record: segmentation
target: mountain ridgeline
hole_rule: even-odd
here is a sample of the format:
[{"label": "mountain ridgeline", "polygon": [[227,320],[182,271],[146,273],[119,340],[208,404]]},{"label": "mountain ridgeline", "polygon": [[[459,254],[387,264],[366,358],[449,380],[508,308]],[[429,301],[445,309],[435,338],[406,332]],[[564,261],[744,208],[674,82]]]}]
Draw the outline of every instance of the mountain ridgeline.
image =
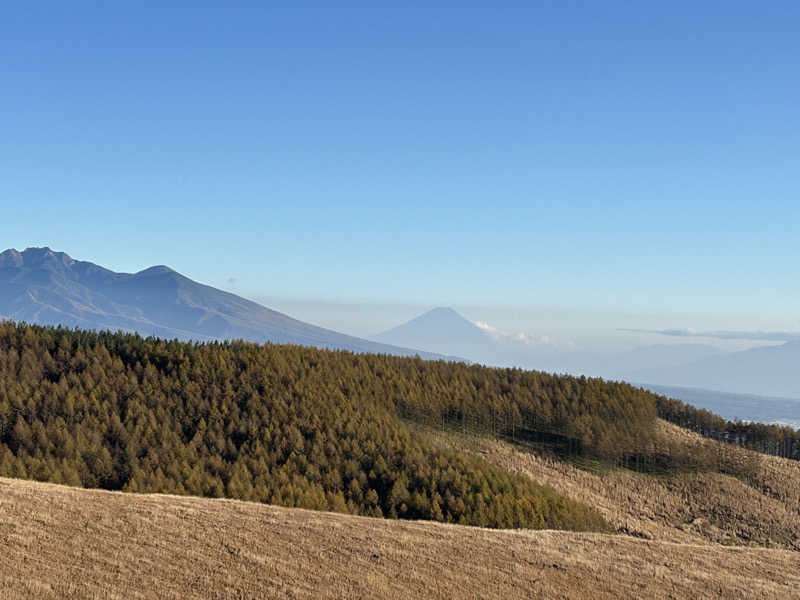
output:
[{"label": "mountain ridgeline", "polygon": [[[194,281],[165,266],[154,266],[135,273],[119,273],[44,247],[0,252],[0,317],[36,324],[138,333],[188,341],[210,341],[240,339],[260,343],[296,344],[322,348],[437,359],[465,360],[498,367],[519,367],[551,372],[581,374],[646,383],[796,398],[800,392],[800,372],[796,367],[800,358],[800,341],[730,353],[699,344],[659,345],[640,348],[618,355],[598,355],[551,344],[542,337],[505,333],[486,325],[479,326],[449,308],[438,308],[367,340],[308,324],[235,295]],[[742,414],[752,421],[758,414]]]},{"label": "mountain ridgeline", "polygon": [[136,273],[118,273],[89,262],[76,260],[62,252],[56,252],[46,248],[27,248],[22,252],[10,249],[0,254],[0,317],[31,323],[114,331],[119,330],[160,337],[202,341],[241,339],[257,342],[287,343],[360,352],[384,353],[405,356],[419,355],[425,358],[445,358],[431,353],[361,339],[305,323],[235,295],[196,282],[165,266],[154,266]]},{"label": "mountain ridgeline", "polygon": [[800,398],[800,341],[794,340],[779,345],[758,347],[736,352],[726,353],[665,368],[648,368],[628,373],[629,380],[645,382],[649,384],[716,390],[729,393],[752,394],[790,398]]}]

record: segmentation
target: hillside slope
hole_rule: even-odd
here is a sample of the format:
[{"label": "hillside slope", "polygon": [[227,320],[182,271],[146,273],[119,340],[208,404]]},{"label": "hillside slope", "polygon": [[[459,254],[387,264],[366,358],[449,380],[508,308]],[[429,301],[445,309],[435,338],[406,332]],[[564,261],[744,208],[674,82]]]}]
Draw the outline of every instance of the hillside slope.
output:
[{"label": "hillside slope", "polygon": [[705,446],[726,454],[731,461],[749,465],[745,476],[735,477],[724,473],[699,471],[664,475],[650,475],[623,469],[592,468],[591,462],[580,468],[574,464],[525,451],[516,446],[496,440],[462,436],[440,436],[441,443],[477,453],[508,470],[522,474],[551,487],[572,500],[594,507],[618,532],[650,540],[700,544],[707,543],[730,545],[776,547],[800,551],[800,462],[756,453],[700,437],[694,433],[660,420],[659,429],[662,437],[684,448]]},{"label": "hillside slope", "polygon": [[86,329],[122,330],[171,339],[210,341],[224,339],[243,339],[256,342],[287,343],[360,352],[384,353],[404,356],[418,354],[424,358],[444,358],[430,353],[364,340],[302,322],[243,298],[196,282],[165,266],[154,266],[136,273],[118,273],[89,262],[76,260],[62,252],[55,252],[48,248],[29,248],[20,253],[12,248],[0,254],[0,316],[19,321],[47,325],[61,325]]},{"label": "hillside slope", "polygon": [[624,536],[556,532],[498,531],[432,523],[390,521],[261,505],[236,501],[92,491],[0,478],[0,596],[12,600],[27,598],[501,598],[623,598],[796,598],[800,589],[800,552],[647,541]]}]

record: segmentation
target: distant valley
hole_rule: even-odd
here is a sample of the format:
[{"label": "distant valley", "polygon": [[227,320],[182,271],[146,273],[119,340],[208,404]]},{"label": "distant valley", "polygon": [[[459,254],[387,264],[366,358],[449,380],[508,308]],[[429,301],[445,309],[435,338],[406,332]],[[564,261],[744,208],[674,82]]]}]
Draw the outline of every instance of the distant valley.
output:
[{"label": "distant valley", "polygon": [[716,391],[682,387],[644,384],[645,388],[656,393],[681,400],[696,407],[708,410],[730,420],[739,419],[746,421],[769,423],[784,425],[800,429],[800,399],[793,399],[761,396],[749,394],[734,394]]}]

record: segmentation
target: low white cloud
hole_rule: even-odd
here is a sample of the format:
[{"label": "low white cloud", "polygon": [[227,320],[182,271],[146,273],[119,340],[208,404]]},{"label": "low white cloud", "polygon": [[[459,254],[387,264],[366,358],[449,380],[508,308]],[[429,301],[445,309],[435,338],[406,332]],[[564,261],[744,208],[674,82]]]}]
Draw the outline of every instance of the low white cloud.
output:
[{"label": "low white cloud", "polygon": [[510,341],[522,343],[526,345],[555,345],[552,339],[546,335],[538,336],[532,335],[522,332],[513,333],[504,331],[483,321],[475,321],[474,325],[488,334],[497,341]]},{"label": "low white cloud", "polygon": [[485,331],[493,333],[499,331],[494,327],[485,322],[479,321],[475,321],[473,324],[480,329],[484,330]]}]

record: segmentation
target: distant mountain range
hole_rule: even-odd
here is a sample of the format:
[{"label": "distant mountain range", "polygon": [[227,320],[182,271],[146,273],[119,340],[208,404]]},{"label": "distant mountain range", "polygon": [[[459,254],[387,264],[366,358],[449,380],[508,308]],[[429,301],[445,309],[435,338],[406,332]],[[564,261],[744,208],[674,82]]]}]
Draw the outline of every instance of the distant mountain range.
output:
[{"label": "distant mountain range", "polygon": [[375,341],[402,346],[422,348],[432,352],[462,356],[476,362],[503,367],[514,366],[556,372],[566,372],[577,375],[584,374],[616,379],[628,379],[629,375],[640,370],[674,367],[691,361],[724,354],[719,348],[700,344],[661,344],[641,347],[620,354],[604,355],[555,347],[551,344],[539,343],[524,334],[505,334],[486,325],[482,327],[467,319],[451,308],[440,307],[431,310],[405,323],[370,338]]},{"label": "distant mountain range", "polygon": [[790,398],[800,398],[800,342],[788,342],[777,346],[766,346],[704,358],[700,360],[688,361],[684,364],[663,368],[642,369],[631,373],[628,379],[652,384],[678,386],[743,394],[752,394]]},{"label": "distant mountain range", "polygon": [[648,346],[609,356],[572,351],[536,341],[521,334],[509,335],[472,322],[450,308],[436,308],[404,324],[364,340],[309,324],[240,297],[194,281],[165,266],[154,266],[134,274],[118,273],[46,248],[29,248],[22,252],[11,249],[0,253],[0,316],[26,322],[86,328],[133,331],[146,335],[199,341],[241,339],[257,342],[291,343],[326,348],[399,355],[415,355],[432,359],[457,357],[492,366],[515,366],[553,372],[593,375],[651,384],[800,399],[800,341],[730,353],[703,344],[667,344]]},{"label": "distant mountain range", "polygon": [[29,248],[22,252],[12,249],[0,253],[0,317],[31,323],[97,329],[120,330],[161,337],[203,341],[231,339],[242,339],[257,342],[287,343],[353,351],[405,355],[419,354],[422,358],[444,358],[437,354],[357,338],[302,322],[243,298],[196,282],[165,266],[155,266],[133,274],[115,272],[89,262],[74,260],[69,255],[46,248]]},{"label": "distant mountain range", "polygon": [[726,352],[715,346],[697,343],[677,343],[673,344],[657,344],[638,347],[626,352],[610,357],[606,375],[621,379],[628,379],[645,369],[666,369],[705,359],[712,357],[723,356]]},{"label": "distant mountain range", "polygon": [[557,371],[557,365],[562,364],[565,353],[549,345],[536,343],[522,335],[509,335],[487,327],[482,328],[467,319],[451,308],[445,307],[437,307],[407,322],[387,331],[370,337],[371,340],[383,343],[405,346],[407,342],[414,342],[415,346],[440,354],[460,356],[472,361],[486,365],[503,367],[512,366],[532,369]]},{"label": "distant mountain range", "polygon": [[782,345],[762,347],[736,352],[726,352],[716,347],[698,343],[660,344],[640,347],[620,354],[604,354],[565,350],[548,344],[532,342],[530,336],[499,334],[494,330],[482,328],[449,308],[436,308],[410,321],[370,338],[381,343],[420,348],[433,352],[461,356],[473,361],[492,366],[515,366],[546,371],[579,375],[583,374],[650,384],[676,386],[734,393],[800,399],[800,342],[788,342]]}]

